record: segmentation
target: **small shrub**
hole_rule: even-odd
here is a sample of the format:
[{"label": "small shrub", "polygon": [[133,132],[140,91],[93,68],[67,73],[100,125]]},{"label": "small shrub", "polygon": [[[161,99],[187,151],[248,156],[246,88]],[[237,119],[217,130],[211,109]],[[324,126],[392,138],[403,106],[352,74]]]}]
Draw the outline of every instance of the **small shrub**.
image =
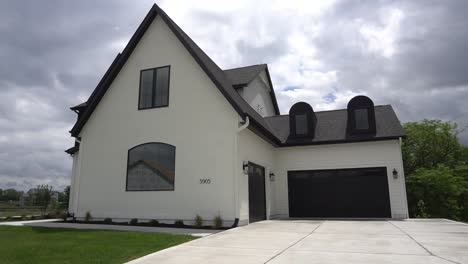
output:
[{"label": "small shrub", "polygon": [[201,216],[197,214],[194,220],[195,226],[198,227],[202,227],[203,225],[203,220]]},{"label": "small shrub", "polygon": [[112,219],[110,218],[106,218],[103,220],[104,224],[112,224]]},{"label": "small shrub", "polygon": [[129,224],[132,225],[137,225],[138,223],[138,219],[134,218],[130,220]]},{"label": "small shrub", "polygon": [[222,228],[223,224],[223,220],[221,216],[220,215],[216,215],[218,216],[214,217],[213,222],[215,228],[218,229]]},{"label": "small shrub", "polygon": [[150,226],[158,226],[159,224],[160,223],[156,220],[151,220],[149,223]]},{"label": "small shrub", "polygon": [[68,217],[68,212],[62,212],[60,216],[60,217],[65,223],[67,221]]},{"label": "small shrub", "polygon": [[7,221],[12,219],[12,217],[11,216],[7,216],[5,219],[6,221],[7,219]]},{"label": "small shrub", "polygon": [[417,204],[417,212],[415,216],[418,218],[429,218],[430,216],[427,212],[427,210],[425,204],[423,200],[419,200]]},{"label": "small shrub", "polygon": [[182,220],[176,220],[174,224],[176,227],[184,227],[184,224]]},{"label": "small shrub", "polygon": [[92,221],[92,216],[90,212],[91,211],[87,211],[85,215],[85,221],[88,222]]},{"label": "small shrub", "polygon": [[30,220],[35,220],[37,218],[33,215],[31,215]]},{"label": "small shrub", "polygon": [[28,219],[27,218],[27,217],[24,213],[22,216],[21,214],[21,219],[24,220]]}]

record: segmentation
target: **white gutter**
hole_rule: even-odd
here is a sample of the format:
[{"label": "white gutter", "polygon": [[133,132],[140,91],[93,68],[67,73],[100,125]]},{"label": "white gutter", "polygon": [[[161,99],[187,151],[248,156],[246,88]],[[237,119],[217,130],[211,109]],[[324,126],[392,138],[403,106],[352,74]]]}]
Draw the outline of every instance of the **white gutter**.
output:
[{"label": "white gutter", "polygon": [[239,191],[239,181],[241,176],[241,172],[240,169],[242,165],[239,160],[239,143],[238,136],[239,138],[239,133],[248,127],[250,123],[249,117],[247,116],[246,115],[244,122],[237,130],[234,141],[234,151],[235,149],[234,158],[234,199],[235,207],[234,205],[235,214],[234,214],[237,219],[241,218],[240,217],[240,212]]},{"label": "white gutter", "polygon": [[244,123],[241,127],[239,127],[237,131],[238,133],[240,132],[249,126],[250,122],[248,115],[247,117],[246,115]]}]

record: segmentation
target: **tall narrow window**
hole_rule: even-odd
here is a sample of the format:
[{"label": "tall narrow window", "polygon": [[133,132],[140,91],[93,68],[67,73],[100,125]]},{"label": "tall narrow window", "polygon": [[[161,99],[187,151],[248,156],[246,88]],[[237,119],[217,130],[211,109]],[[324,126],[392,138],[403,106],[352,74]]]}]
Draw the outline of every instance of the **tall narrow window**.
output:
[{"label": "tall narrow window", "polygon": [[347,108],[348,115],[347,124],[347,134],[351,136],[356,135],[372,135],[376,133],[376,126],[375,111],[374,104],[371,99],[365,96],[356,96],[349,101]]},{"label": "tall narrow window", "polygon": [[174,190],[175,168],[175,147],[171,145],[163,143],[147,143],[134,147],[128,151],[127,177],[126,190],[129,191],[146,191],[169,190]]},{"label": "tall narrow window", "polygon": [[366,109],[358,109],[354,110],[356,124],[355,125],[356,129],[367,129],[369,128],[368,115],[368,110]]},{"label": "tall narrow window", "polygon": [[308,126],[307,122],[308,122],[306,114],[297,114],[295,117],[295,124],[296,128],[295,129],[296,135],[303,135],[307,134],[307,130]]},{"label": "tall narrow window", "polygon": [[307,138],[312,139],[315,134],[315,128],[317,120],[312,108],[310,105],[304,102],[300,102],[293,105],[290,110],[289,113],[290,128],[290,132],[289,139]]},{"label": "tall narrow window", "polygon": [[161,107],[168,106],[169,100],[169,87],[170,65],[162,67],[144,70],[141,71],[140,78],[139,106],[139,109],[143,109]]}]

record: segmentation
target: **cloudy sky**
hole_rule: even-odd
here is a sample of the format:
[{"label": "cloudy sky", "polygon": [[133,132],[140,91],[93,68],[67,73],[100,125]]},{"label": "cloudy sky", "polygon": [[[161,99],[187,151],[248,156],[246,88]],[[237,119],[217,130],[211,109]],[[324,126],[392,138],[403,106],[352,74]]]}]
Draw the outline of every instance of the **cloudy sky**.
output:
[{"label": "cloudy sky", "polygon": [[[403,122],[420,120],[424,118],[456,121],[461,126],[468,126],[468,23],[466,19],[468,1],[449,0],[443,1],[376,1],[303,1],[245,0],[229,1],[202,0],[192,1],[166,0],[157,2],[223,69],[251,64],[268,63],[282,113],[286,113],[291,105],[299,100],[306,100],[317,110],[344,108],[351,97],[358,94],[368,95],[378,104],[392,104]],[[121,51],[153,3],[145,0],[78,1],[48,0],[1,1],[0,9],[0,188],[26,189],[41,183],[51,184],[58,190],[70,183],[71,158],[62,151],[74,144],[68,133],[77,117],[68,108],[86,100],[117,53]],[[460,135],[463,144],[468,144],[468,132]]]}]

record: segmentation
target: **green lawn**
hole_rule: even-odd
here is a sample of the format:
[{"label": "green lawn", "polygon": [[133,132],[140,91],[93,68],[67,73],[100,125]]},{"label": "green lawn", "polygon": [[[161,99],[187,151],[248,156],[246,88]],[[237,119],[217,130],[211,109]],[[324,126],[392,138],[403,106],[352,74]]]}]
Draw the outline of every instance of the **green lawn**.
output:
[{"label": "green lawn", "polygon": [[122,263],[159,250],[192,240],[194,237],[186,235],[177,235],[158,233],[153,233],[118,231],[90,230],[67,229],[57,228],[48,228],[25,226],[16,227],[12,226],[0,226],[0,263]]}]

